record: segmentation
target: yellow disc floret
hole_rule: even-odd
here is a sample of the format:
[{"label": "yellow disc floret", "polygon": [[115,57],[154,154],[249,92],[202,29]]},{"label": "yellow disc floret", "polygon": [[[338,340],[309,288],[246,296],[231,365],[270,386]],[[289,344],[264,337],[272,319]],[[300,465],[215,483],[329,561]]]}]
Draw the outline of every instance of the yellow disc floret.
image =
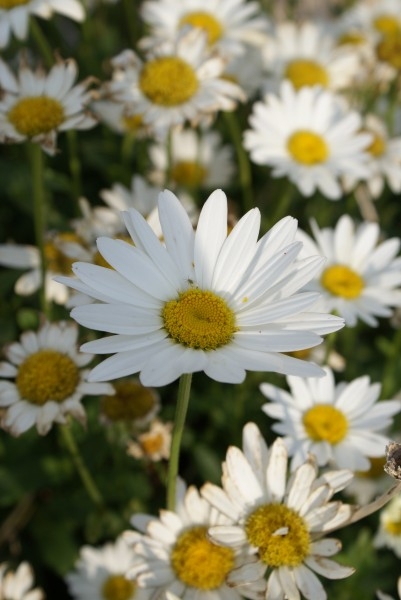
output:
[{"label": "yellow disc floret", "polygon": [[373,26],[378,32],[384,36],[391,36],[397,34],[401,32],[401,23],[399,19],[395,15],[389,14],[383,14],[376,17],[373,21]]},{"label": "yellow disc floret", "polygon": [[335,264],[324,270],[320,282],[323,287],[332,294],[350,300],[354,299],[360,296],[364,288],[364,280],[360,275],[345,265]]},{"label": "yellow disc floret", "polygon": [[207,539],[207,528],[203,526],[195,526],[181,534],[174,546],[171,556],[171,565],[177,577],[188,586],[205,591],[214,590],[218,588],[223,584],[228,573],[234,566],[234,551],[230,548],[225,548],[214,544]]},{"label": "yellow disc floret", "polygon": [[125,130],[131,133],[136,133],[140,128],[144,126],[144,123],[143,118],[141,114],[135,114],[133,115],[129,115],[123,116],[122,121],[123,126]]},{"label": "yellow disc floret", "polygon": [[294,60],[288,63],[284,72],[284,78],[289,79],[297,90],[305,86],[320,85],[324,87],[327,87],[329,83],[329,77],[325,68],[315,61],[306,59],[301,59],[297,60]]},{"label": "yellow disc floret", "polygon": [[16,379],[16,384],[21,398],[40,406],[50,401],[62,402],[74,393],[80,380],[78,367],[71,358],[67,355],[52,349],[42,349],[28,356],[19,367]]},{"label": "yellow disc floret", "polygon": [[287,149],[294,160],[304,165],[311,166],[326,161],[329,155],[329,149],[324,139],[319,135],[311,131],[305,130],[298,130],[290,136],[287,142]]},{"label": "yellow disc floret", "polygon": [[129,600],[133,595],[136,589],[136,582],[126,579],[123,575],[117,574],[113,574],[108,577],[103,584],[101,591],[102,597],[106,600]]},{"label": "yellow disc floret", "polygon": [[191,66],[185,61],[178,57],[171,56],[169,57],[159,57],[152,60],[145,64],[139,78],[139,85],[144,95],[153,103],[161,106],[170,107],[177,106],[185,103],[193,97],[197,91],[199,86],[197,75]]},{"label": "yellow disc floret", "polygon": [[77,259],[69,256],[63,252],[61,248],[63,243],[74,243],[83,245],[83,241],[74,232],[60,232],[53,238],[45,243],[45,256],[48,270],[54,273],[58,273],[67,275],[71,275],[72,271],[72,265]]},{"label": "yellow disc floret", "polygon": [[258,554],[261,561],[273,568],[285,566],[290,567],[296,567],[302,563],[309,553],[310,545],[310,537],[305,521],[297,513],[287,506],[279,504],[268,504],[259,507],[246,519],[245,530],[249,543],[258,549]]},{"label": "yellow disc floret", "polygon": [[234,313],[222,298],[210,291],[196,288],[180,293],[178,298],[167,302],[162,311],[164,326],[170,337],[177,342],[193,349],[214,350],[230,342],[236,330]]},{"label": "yellow disc floret", "polygon": [[373,139],[369,146],[365,150],[370,153],[375,158],[379,157],[383,155],[386,149],[386,144],[384,138],[375,132],[369,131],[369,132],[373,137]]},{"label": "yellow disc floret", "polygon": [[171,179],[178,185],[190,187],[196,187],[203,183],[207,172],[205,168],[201,165],[193,161],[178,161],[173,166],[171,172]]},{"label": "yellow disc floret", "polygon": [[123,381],[112,384],[115,390],[115,395],[105,396],[102,400],[102,411],[105,416],[112,421],[125,420],[134,420],[142,418],[149,414],[153,409],[155,405],[155,396],[152,390],[143,386],[138,381]]},{"label": "yellow disc floret", "polygon": [[188,13],[182,16],[179,22],[179,26],[189,25],[195,27],[203,29],[207,34],[209,44],[212,45],[216,43],[221,37],[223,33],[223,28],[220,22],[210,13],[202,11]]},{"label": "yellow disc floret", "polygon": [[11,9],[15,7],[27,4],[31,1],[29,0],[0,0],[0,9],[2,9],[6,10]]},{"label": "yellow disc floret", "polygon": [[325,441],[334,445],[342,441],[346,435],[348,430],[348,422],[343,412],[331,405],[325,404],[317,404],[304,413],[302,421],[307,434],[310,439],[316,442]]},{"label": "yellow disc floret", "polygon": [[8,113],[8,119],[19,133],[28,137],[33,137],[42,134],[48,133],[56,128],[64,122],[65,118],[64,108],[58,100],[45,96],[38,96],[34,97],[25,97],[15,103]]},{"label": "yellow disc floret", "polygon": [[366,38],[361,32],[357,31],[350,31],[344,33],[339,37],[338,41],[338,45],[360,45],[366,43]]},{"label": "yellow disc floret", "polygon": [[378,44],[376,48],[377,57],[382,61],[388,64],[397,70],[401,70],[401,32],[396,34],[384,37]]}]

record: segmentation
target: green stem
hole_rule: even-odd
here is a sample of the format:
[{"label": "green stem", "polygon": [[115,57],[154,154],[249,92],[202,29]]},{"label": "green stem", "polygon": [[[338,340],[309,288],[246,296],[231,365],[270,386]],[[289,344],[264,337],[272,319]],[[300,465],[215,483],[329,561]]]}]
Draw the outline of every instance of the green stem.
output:
[{"label": "green stem", "polygon": [[43,33],[42,32],[35,18],[31,17],[30,20],[30,30],[33,38],[35,42],[39,49],[45,64],[49,69],[53,66],[55,61],[53,49],[52,49]]},{"label": "green stem", "polygon": [[132,48],[135,48],[137,39],[137,27],[138,13],[136,8],[134,5],[134,0],[124,0],[125,21],[127,25],[130,43]]},{"label": "green stem", "polygon": [[243,213],[247,212],[254,207],[254,203],[252,189],[252,180],[251,167],[247,153],[244,148],[242,141],[242,132],[237,119],[233,112],[223,112],[235,149],[239,168],[239,175],[243,201]]},{"label": "green stem", "polygon": [[40,280],[39,297],[41,309],[46,316],[49,308],[47,303],[45,286],[46,276],[45,236],[46,228],[46,222],[45,215],[46,211],[45,202],[44,175],[44,166],[43,153],[41,148],[38,144],[30,143],[28,147],[31,171],[33,198],[35,240],[39,251],[40,263]]},{"label": "green stem", "polygon": [[77,138],[76,130],[70,130],[66,131],[69,151],[69,166],[72,180],[71,183],[71,194],[77,210],[77,214],[80,213],[78,201],[82,194],[82,172],[81,165],[78,153]]},{"label": "green stem", "polygon": [[170,128],[167,134],[166,139],[166,155],[167,159],[166,161],[165,184],[165,188],[169,188],[172,184],[172,180],[173,158],[173,150],[172,133],[172,129]]},{"label": "green stem", "polygon": [[65,444],[71,456],[73,462],[88,495],[96,506],[100,508],[104,508],[104,502],[101,494],[93,479],[82,458],[72,433],[69,425],[61,425],[60,430]]},{"label": "green stem", "polygon": [[294,186],[289,180],[285,182],[285,186],[283,192],[280,196],[276,204],[276,207],[274,212],[269,220],[271,227],[275,224],[282,218],[287,215],[293,198],[294,192]]},{"label": "green stem", "polygon": [[170,457],[167,478],[167,509],[174,512],[176,497],[176,483],[178,474],[181,443],[189,401],[192,377],[192,373],[188,374],[183,374],[180,379],[178,393],[175,417],[172,438]]},{"label": "green stem", "polygon": [[385,399],[390,398],[398,388],[397,374],[398,374],[400,363],[401,341],[401,329],[398,329],[395,335],[392,347],[391,355],[388,358],[385,367],[382,380],[382,397]]}]

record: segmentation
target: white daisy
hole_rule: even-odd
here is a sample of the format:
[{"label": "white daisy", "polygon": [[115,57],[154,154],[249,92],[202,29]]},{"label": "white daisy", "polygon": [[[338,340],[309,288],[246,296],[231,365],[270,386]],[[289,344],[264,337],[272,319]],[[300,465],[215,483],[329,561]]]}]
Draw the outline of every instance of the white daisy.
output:
[{"label": "white daisy", "polygon": [[26,562],[22,562],[14,573],[8,566],[7,563],[0,564],[0,598],[7,600],[43,600],[45,596],[43,590],[39,588],[31,589],[34,581],[33,571],[30,565]]},{"label": "white daisy", "polygon": [[391,500],[380,512],[380,520],[379,529],[373,541],[373,546],[377,548],[388,548],[392,550],[398,558],[401,558],[401,496],[399,495]]},{"label": "white daisy", "polygon": [[138,435],[136,440],[129,441],[127,445],[127,454],[137,459],[145,459],[149,461],[156,462],[163,460],[168,460],[170,456],[173,422],[165,422],[155,419],[151,424],[149,430]]},{"label": "white daisy", "polygon": [[[377,591],[376,593],[378,600],[394,600],[393,597],[380,591]],[[401,577],[399,577],[397,584],[397,588],[398,596],[399,600],[401,600]]]},{"label": "white daisy", "polygon": [[400,239],[392,238],[378,244],[380,229],[378,223],[364,222],[356,227],[350,216],[344,214],[333,228],[320,229],[314,220],[311,224],[314,240],[302,231],[298,231],[298,238],[304,243],[305,257],[315,252],[326,257],[326,263],[312,282],[307,286],[309,290],[322,292],[322,307],[329,312],[334,311],[344,318],[347,326],[355,326],[359,318],[370,326],[378,326],[377,317],[390,317],[393,312],[390,307],[401,306],[401,257],[396,258],[400,245]]},{"label": "white daisy", "polygon": [[333,579],[340,579],[352,574],[353,568],[341,566],[328,558],[341,550],[340,541],[333,539],[319,539],[328,531],[349,519],[349,506],[330,501],[334,493],[343,489],[353,475],[348,471],[329,471],[317,479],[317,468],[312,456],[298,467],[287,483],[287,452],[283,441],[279,437],[269,450],[256,425],[248,422],[243,431],[243,450],[233,447],[229,447],[223,468],[222,489],[208,483],[200,490],[203,496],[236,524],[215,526],[209,529],[210,538],[225,547],[247,552],[249,557],[245,564],[230,572],[226,582],[246,597],[270,600],[299,599],[301,594],[309,600],[326,600],[326,593],[315,573]]},{"label": "white daisy", "polygon": [[81,369],[92,360],[92,356],[79,353],[77,349],[78,328],[73,322],[62,322],[55,323],[45,323],[37,333],[28,330],[22,334],[19,342],[12,343],[4,350],[8,362],[0,362],[0,405],[3,410],[2,427],[16,437],[35,425],[39,434],[45,436],[54,422],[65,423],[67,415],[71,414],[84,424],[87,417],[80,401],[82,396],[114,393],[111,384],[99,384],[87,383],[85,379],[87,371]]},{"label": "white daisy", "polygon": [[331,200],[339,199],[342,193],[340,177],[350,173],[356,180],[368,177],[368,155],[365,151],[371,139],[371,134],[360,133],[361,118],[358,113],[346,109],[340,99],[319,87],[304,87],[297,92],[287,80],[281,84],[279,96],[268,94],[263,101],[255,103],[249,121],[252,128],[244,133],[244,146],[250,153],[251,160],[257,164],[272,166],[272,176],[277,177],[286,176],[295,184],[303,195],[310,196],[316,189]]},{"label": "white daisy", "polygon": [[139,562],[135,552],[128,546],[123,537],[119,537],[114,543],[109,543],[99,548],[85,546],[81,548],[80,556],[75,566],[75,570],[65,576],[70,594],[76,600],[100,600],[109,599],[128,600],[150,600],[149,592],[138,587],[135,577],[129,578],[125,575],[129,569],[133,574]]},{"label": "white daisy", "polygon": [[356,504],[363,506],[368,504],[387,490],[389,486],[389,481],[387,473],[383,470],[386,460],[383,450],[383,455],[377,458],[369,457],[370,467],[368,471],[358,471],[354,473],[354,477],[352,481],[347,487],[345,492],[348,497],[352,497]]},{"label": "white daisy", "polygon": [[23,62],[20,66],[16,77],[6,63],[0,60],[0,86],[2,93],[0,100],[0,142],[21,142],[27,140],[40,144],[43,150],[49,154],[55,154],[57,133],[70,129],[85,129],[93,127],[96,123],[95,119],[89,114],[86,108],[90,100],[90,93],[87,88],[91,82],[90,77],[74,87],[77,74],[77,66],[73,58],[66,61],[59,59],[47,74],[41,68],[33,71]]},{"label": "white daisy", "polygon": [[105,124],[114,131],[120,134],[126,134],[131,135],[136,138],[143,138],[149,136],[151,132],[150,127],[145,124],[140,114],[131,113],[126,105],[118,101],[112,99],[104,100],[100,99],[91,103],[91,108],[101,122]]},{"label": "white daisy", "polygon": [[319,267],[323,259],[312,257],[300,262],[296,260],[301,245],[294,241],[297,224],[290,216],[282,220],[257,242],[261,216],[258,209],[251,210],[239,221],[227,237],[227,198],[221,190],[216,190],[209,198],[202,209],[195,234],[188,216],[178,199],[169,190],[159,195],[159,212],[164,244],[157,237],[139,212],[132,209],[122,214],[135,247],[117,239],[99,238],[98,250],[114,269],[108,269],[85,263],[76,263],[72,268],[78,279],[59,278],[63,283],[100,301],[99,303],[75,308],[71,314],[80,324],[116,335],[85,344],[81,349],[97,353],[117,353],[96,367],[89,376],[92,381],[108,380],[139,372],[141,381],[145,386],[161,386],[173,381],[183,373],[202,371],[215,380],[236,383],[243,381],[247,370],[266,370],[309,376],[318,376],[322,370],[315,365],[289,357],[281,353],[316,345],[322,341],[319,335],[342,328],[342,320],[332,316],[312,312],[318,296],[297,293]]},{"label": "white daisy", "polygon": [[385,447],[391,439],[380,432],[394,423],[392,417],[401,411],[401,401],[395,400],[377,402],[381,391],[381,384],[371,384],[368,376],[359,377],[350,383],[342,382],[336,385],[332,370],[325,366],[325,377],[305,379],[297,377],[288,377],[287,382],[291,393],[268,383],[262,383],[259,390],[271,401],[262,406],[262,410],[273,419],[277,419],[281,422],[273,425],[272,429],[284,438],[289,454],[292,458],[291,469],[295,468],[305,461],[310,453],[315,455],[319,466],[329,465],[340,468],[348,468],[353,471],[367,471],[371,465],[368,457],[383,457]]},{"label": "white daisy", "polygon": [[30,14],[35,15],[47,19],[51,17],[54,12],[63,14],[76,21],[82,21],[85,16],[84,10],[81,3],[77,0],[3,0],[0,4],[0,48],[6,47],[10,41],[10,37],[13,33],[17,39],[23,40],[27,37]]},{"label": "white daisy", "polygon": [[194,486],[187,488],[179,479],[177,488],[176,512],[162,510],[159,519],[145,514],[134,515],[131,520],[132,525],[145,534],[141,535],[134,532],[126,532],[126,539],[132,543],[135,551],[142,561],[138,578],[139,585],[152,592],[152,598],[163,598],[166,591],[173,593],[183,600],[195,599],[200,600],[240,600],[239,594],[234,590],[230,590],[225,583],[226,575],[238,565],[237,553],[230,549],[215,545],[207,537],[208,526],[231,522],[201,497]]},{"label": "white daisy", "polygon": [[184,26],[199,28],[206,33],[209,46],[229,58],[244,51],[247,45],[260,45],[265,42],[268,29],[268,21],[262,12],[258,2],[242,0],[210,0],[206,3],[202,0],[146,0],[141,7],[141,15],[146,24],[151,28],[151,36],[140,41],[143,47],[152,47],[156,42],[163,43],[167,40],[172,40]]}]

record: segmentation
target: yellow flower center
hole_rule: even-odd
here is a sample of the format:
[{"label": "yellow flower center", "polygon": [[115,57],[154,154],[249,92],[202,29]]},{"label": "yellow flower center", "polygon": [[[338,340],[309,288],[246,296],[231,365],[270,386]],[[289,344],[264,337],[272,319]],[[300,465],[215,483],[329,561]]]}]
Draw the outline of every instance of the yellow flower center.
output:
[{"label": "yellow flower center", "polygon": [[45,244],[45,254],[48,270],[54,273],[58,273],[67,275],[71,275],[72,271],[72,264],[78,259],[72,258],[63,253],[59,246],[58,247],[57,242],[67,242],[83,244],[82,240],[74,232],[61,232],[52,240],[47,241]]},{"label": "yellow flower center", "polygon": [[127,579],[122,575],[116,574],[114,575],[110,575],[105,581],[102,587],[101,593],[103,598],[106,600],[129,600],[133,595],[135,591],[136,587],[136,582]]},{"label": "yellow flower center", "polygon": [[173,166],[171,174],[172,180],[176,182],[176,184],[188,187],[197,187],[203,182],[207,173],[206,169],[198,163],[191,161],[178,161]]},{"label": "yellow flower center", "polygon": [[389,14],[383,14],[376,17],[373,21],[373,26],[378,32],[384,36],[390,36],[401,32],[401,25],[400,21],[396,16]]},{"label": "yellow flower center", "polygon": [[127,116],[122,117],[122,123],[126,131],[130,132],[131,133],[136,133],[143,125],[143,119],[142,115],[138,114],[135,115]]},{"label": "yellow flower center", "polygon": [[284,78],[289,79],[297,90],[305,86],[322,85],[320,86],[327,87],[329,83],[329,77],[325,68],[315,61],[306,59],[301,59],[297,60],[294,60],[288,63],[284,72]]},{"label": "yellow flower center", "polygon": [[102,400],[102,411],[111,421],[126,420],[135,420],[145,416],[155,407],[155,398],[154,393],[150,389],[143,386],[138,382],[134,381],[122,381],[113,384],[115,391],[115,395],[105,396]]},{"label": "yellow flower center", "polygon": [[189,25],[193,27],[202,28],[207,33],[208,43],[211,45],[215,44],[221,37],[223,33],[223,28],[220,22],[215,19],[210,13],[202,11],[194,12],[188,13],[182,16],[179,22],[179,26]]},{"label": "yellow flower center", "polygon": [[362,33],[355,31],[351,31],[343,34],[339,37],[338,41],[338,45],[348,45],[346,44],[355,45],[359,45],[365,43],[366,39],[363,35]]},{"label": "yellow flower center", "polygon": [[275,568],[283,566],[295,567],[301,564],[308,555],[310,547],[310,537],[305,521],[294,511],[285,505],[277,504],[268,504],[259,507],[246,519],[245,529],[248,540],[251,545],[258,548],[259,559],[271,567]]},{"label": "yellow flower center", "polygon": [[162,433],[160,431],[156,432],[151,432],[141,435],[139,439],[140,446],[146,456],[152,456],[158,454],[162,449],[164,445],[164,438]]},{"label": "yellow flower center", "polygon": [[27,357],[19,367],[16,382],[20,397],[34,404],[41,406],[50,401],[62,402],[74,393],[79,382],[79,371],[77,366],[69,356],[55,350],[45,349],[36,352]]},{"label": "yellow flower center", "polygon": [[29,0],[0,0],[0,9],[4,9],[6,10],[14,8],[14,7],[23,5],[27,4],[31,1]]},{"label": "yellow flower center", "polygon": [[369,457],[370,465],[369,470],[365,471],[357,471],[356,474],[359,477],[366,478],[370,478],[374,479],[382,477],[384,474],[384,466],[386,462],[385,456],[380,457]]},{"label": "yellow flower center", "polygon": [[8,119],[19,133],[28,137],[32,137],[41,134],[49,133],[63,123],[65,116],[62,104],[58,100],[44,96],[38,96],[36,97],[26,97],[21,99],[12,107],[8,113]]},{"label": "yellow flower center", "polygon": [[401,34],[395,34],[391,36],[384,37],[382,41],[377,45],[376,50],[377,55],[380,60],[387,63],[391,66],[397,70],[401,70]]},{"label": "yellow flower center", "polygon": [[384,154],[385,150],[386,150],[386,146],[384,138],[375,132],[369,131],[370,134],[373,135],[373,139],[371,143],[367,148],[366,150],[374,157],[378,157]]},{"label": "yellow flower center", "polygon": [[310,358],[312,348],[307,348],[309,349],[303,349],[295,351],[284,353],[295,358],[301,359],[302,360],[306,360]]},{"label": "yellow flower center", "polygon": [[398,507],[392,506],[388,513],[383,513],[383,526],[386,531],[390,534],[396,536],[401,536],[401,508],[398,504]]},{"label": "yellow flower center", "polygon": [[346,299],[353,299],[360,296],[364,287],[364,280],[360,275],[345,265],[335,264],[324,270],[320,282],[323,287],[333,295],[342,297]]},{"label": "yellow flower center", "polygon": [[162,311],[162,316],[165,328],[172,339],[190,348],[206,350],[214,350],[229,343],[236,330],[234,314],[223,299],[212,292],[196,288],[180,293],[178,299],[172,300],[166,303]]},{"label": "yellow flower center", "polygon": [[287,149],[294,160],[305,165],[315,165],[323,162],[328,158],[329,150],[325,140],[319,135],[311,131],[305,130],[299,130],[292,134],[287,141]]},{"label": "yellow flower center", "polygon": [[170,56],[172,57],[159,57],[145,64],[140,75],[139,84],[142,91],[149,100],[155,104],[167,107],[171,107],[183,104],[193,97],[197,91],[199,86],[197,75],[190,65],[179,57]]},{"label": "yellow flower center", "polygon": [[336,444],[343,440],[347,433],[348,429],[348,422],[343,413],[332,405],[322,404],[317,404],[303,414],[303,424],[307,434],[310,439],[316,442],[322,441],[326,441],[332,444]]},{"label": "yellow flower center", "polygon": [[232,549],[215,545],[207,539],[207,528],[203,526],[195,526],[183,533],[179,536],[171,554],[171,565],[177,577],[186,585],[195,588],[205,591],[214,590],[222,586],[228,573],[234,566],[234,553]]}]

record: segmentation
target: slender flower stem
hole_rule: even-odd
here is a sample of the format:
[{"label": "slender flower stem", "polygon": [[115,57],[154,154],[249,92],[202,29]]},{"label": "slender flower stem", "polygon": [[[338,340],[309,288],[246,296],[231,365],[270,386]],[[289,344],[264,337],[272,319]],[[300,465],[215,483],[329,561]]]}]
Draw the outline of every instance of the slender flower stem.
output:
[{"label": "slender flower stem", "polygon": [[236,151],[239,169],[239,174],[243,200],[243,204],[242,208],[244,213],[247,212],[254,207],[252,188],[252,181],[251,168],[247,152],[245,150],[242,141],[242,131],[239,125],[238,120],[233,112],[223,112],[224,116]]},{"label": "slender flower stem", "polygon": [[40,28],[35,18],[34,19],[31,15],[30,20],[30,30],[33,38],[35,42],[39,49],[45,64],[49,68],[53,67],[55,60],[54,53],[46,38]]},{"label": "slender flower stem", "polygon": [[39,251],[40,263],[40,280],[39,297],[41,309],[46,316],[49,309],[45,292],[46,270],[45,241],[46,222],[45,215],[45,194],[43,177],[44,173],[44,166],[43,153],[41,148],[38,144],[30,143],[28,146],[31,170],[33,197],[35,240]]},{"label": "slender flower stem", "polygon": [[184,428],[189,401],[192,377],[192,373],[188,374],[183,374],[180,379],[178,393],[175,417],[172,438],[170,457],[167,478],[167,510],[175,510],[176,490],[176,482],[178,474],[181,442]]},{"label": "slender flower stem", "polygon": [[169,188],[171,184],[172,177],[173,159],[173,149],[172,132],[171,127],[167,133],[166,140],[166,155],[167,159],[166,161],[165,184],[165,188]]},{"label": "slender flower stem", "polygon": [[69,151],[69,165],[71,176],[71,194],[77,208],[77,213],[80,214],[78,202],[82,194],[82,171],[78,151],[76,130],[71,130],[66,131]]}]

